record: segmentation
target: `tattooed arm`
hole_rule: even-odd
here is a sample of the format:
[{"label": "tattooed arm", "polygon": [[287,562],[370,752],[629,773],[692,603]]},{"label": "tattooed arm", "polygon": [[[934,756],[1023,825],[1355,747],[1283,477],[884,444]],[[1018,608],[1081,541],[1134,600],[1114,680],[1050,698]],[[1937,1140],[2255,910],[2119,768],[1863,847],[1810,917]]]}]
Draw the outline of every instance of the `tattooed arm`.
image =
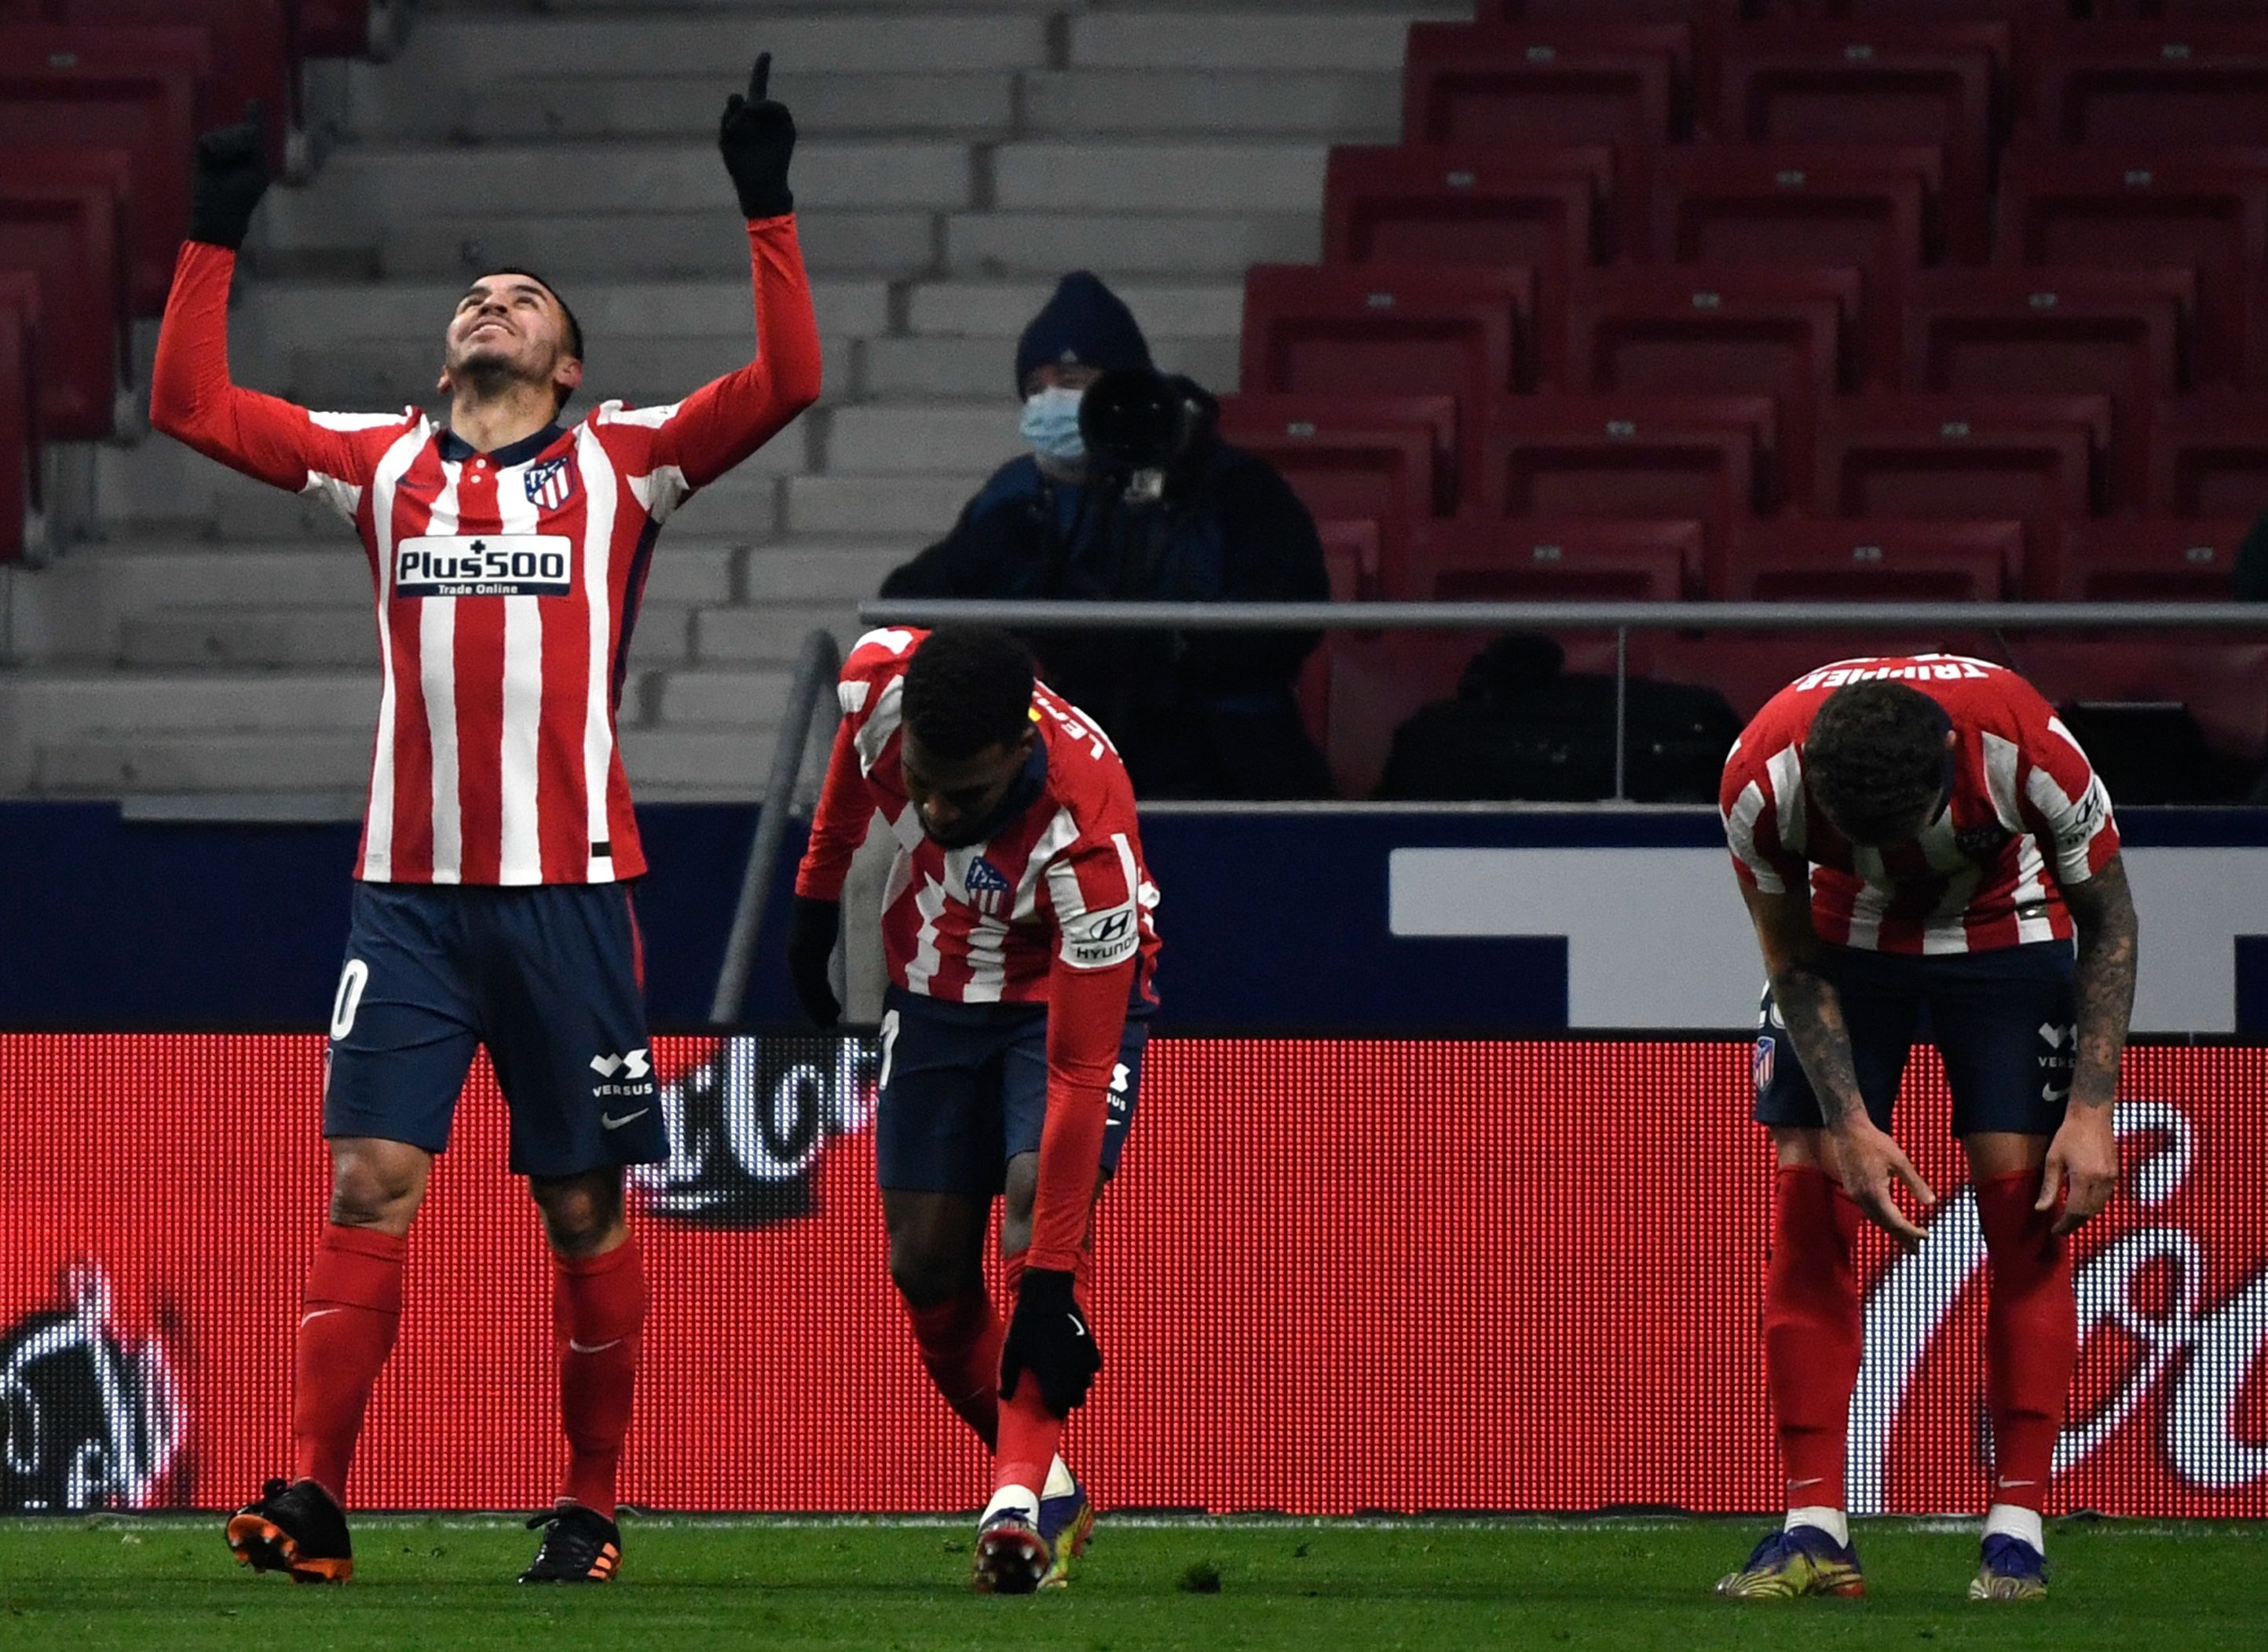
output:
[{"label": "tattooed arm", "polygon": [[1934,1195],[1892,1137],[1874,1125],[1864,1105],[1838,995],[1819,968],[1820,943],[1812,925],[1807,891],[1765,892],[1744,880],[1740,885],[1763,951],[1775,1005],[1820,1106],[1830,1144],[1825,1158],[1860,1209],[1908,1251],[1919,1245],[1923,1230],[1900,1209],[1894,1198],[1895,1186],[1901,1181],[1925,1207],[1934,1202]]},{"label": "tattooed arm", "polygon": [[2111,1120],[2120,1062],[2131,1021],[2138,958],[2138,921],[2122,859],[2116,853],[2092,877],[2061,888],[2077,930],[2075,1066],[2066,1120],[2049,1147],[2036,1209],[2051,1210],[2062,1191],[2066,1206],[2054,1228],[2058,1235],[2071,1232],[2102,1209],[2114,1188],[2119,1165]]}]

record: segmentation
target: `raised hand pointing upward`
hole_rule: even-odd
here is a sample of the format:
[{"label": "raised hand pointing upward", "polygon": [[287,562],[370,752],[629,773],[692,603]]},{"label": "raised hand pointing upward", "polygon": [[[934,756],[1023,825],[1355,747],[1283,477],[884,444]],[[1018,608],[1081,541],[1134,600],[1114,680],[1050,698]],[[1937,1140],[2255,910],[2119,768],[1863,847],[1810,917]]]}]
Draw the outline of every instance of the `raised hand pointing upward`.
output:
[{"label": "raised hand pointing upward", "polygon": [[755,220],[782,217],[793,211],[793,199],[786,174],[797,136],[793,118],[784,105],[767,97],[771,56],[768,51],[756,58],[746,95],[736,92],[728,99],[719,124],[718,146],[733,180],[745,217]]}]

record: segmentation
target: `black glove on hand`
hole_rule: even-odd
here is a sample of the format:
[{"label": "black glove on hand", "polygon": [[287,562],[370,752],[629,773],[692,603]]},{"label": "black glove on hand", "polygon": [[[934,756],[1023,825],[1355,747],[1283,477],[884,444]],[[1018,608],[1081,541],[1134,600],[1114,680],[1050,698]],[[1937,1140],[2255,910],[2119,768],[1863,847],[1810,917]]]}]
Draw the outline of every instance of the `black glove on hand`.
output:
[{"label": "black glove on hand", "polygon": [[1049,1412],[1065,1419],[1084,1400],[1101,1363],[1101,1353],[1074,1293],[1074,1276],[1068,1271],[1028,1268],[1024,1272],[1016,1303],[1003,1342],[999,1392],[1004,1400],[1013,1398],[1022,1375],[1027,1371],[1039,1383],[1041,1398]]},{"label": "black glove on hand", "polygon": [[795,898],[787,945],[787,963],[792,986],[806,1015],[822,1030],[832,1029],[840,1018],[841,1008],[832,988],[831,961],[840,929],[840,903],[799,896]]},{"label": "black glove on hand", "polygon": [[794,202],[786,178],[797,134],[792,117],[784,106],[766,97],[771,54],[766,52],[756,59],[746,97],[737,92],[729,99],[719,125],[718,145],[735,187],[745,217],[752,220],[776,217],[792,212]]},{"label": "black glove on hand", "polygon": [[241,248],[254,213],[270,181],[261,105],[256,100],[248,104],[243,123],[206,132],[198,138],[195,154],[190,240],[233,249]]}]

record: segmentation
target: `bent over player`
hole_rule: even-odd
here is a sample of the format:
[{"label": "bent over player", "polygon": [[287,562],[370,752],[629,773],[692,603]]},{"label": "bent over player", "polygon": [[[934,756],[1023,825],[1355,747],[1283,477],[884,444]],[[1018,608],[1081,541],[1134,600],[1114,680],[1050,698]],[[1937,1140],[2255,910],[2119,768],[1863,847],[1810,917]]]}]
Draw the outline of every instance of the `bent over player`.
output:
[{"label": "bent over player", "polygon": [[1726,767],[1720,797],[1734,865],[1770,975],[1756,1048],[1756,1116],[1777,1146],[1776,1200],[1764,1320],[1767,1370],[1786,1475],[1788,1516],[1718,1591],[1733,1598],[1864,1592],[1844,1511],[1847,1415],[1862,1356],[1861,1298],[1852,1250],[1861,1215],[1911,1251],[1924,1235],[1894,1200],[1898,1183],[1926,1206],[1935,1198],[1889,1134],[1893,1100],[1922,1015],[1941,1054],[1990,1262],[1987,1339],[1992,1492],[1972,1599],[2035,1598],[2046,1591],[2041,1511],[2077,1354],[2070,1233],[2104,1208],[2118,1171],[2111,1113],[2134,990],[2138,932],[2110,800],[2085,755],[2039,694],[2014,672],[1972,659],[1930,656],[1852,661],[1808,673],[1771,700],[1737,741]]},{"label": "bent over player", "polygon": [[447,417],[315,414],[230,382],[225,314],[235,253],[267,181],[256,125],[208,135],[198,145],[193,239],[181,251],[160,339],[151,393],[154,426],[249,476],[326,499],[355,525],[372,561],[382,675],[373,772],[344,966],[333,1010],[323,1117],[334,1167],[329,1215],[306,1284],[294,1361],[291,1470],[227,1524],[239,1560],[304,1581],[345,1580],[353,1567],[342,1505],[364,1407],[400,1322],[406,1239],[477,1047],[486,1046],[511,1112],[511,1170],[527,1178],[556,1259],[555,1334],[568,1455],[563,1486],[525,1582],[608,1580],[620,1563],[615,1477],[628,1425],[648,1290],[623,1208],[622,1166],[666,1156],[644,1028],[640,943],[628,884],[645,869],[615,730],[625,658],[657,532],[683,499],[751,454],[817,397],[821,352],[786,180],[795,128],[785,107],[764,97],[769,55],[724,114],[719,143],[746,216],[754,263],[757,359],[673,406],[634,409],[609,401],[569,429],[558,415],[582,377],[580,328],[551,285],[524,270],[491,271],[460,299],[442,341]]},{"label": "bent over player", "polygon": [[[1064,1419],[1083,1400],[1101,1362],[1088,1316],[1091,1208],[1119,1156],[1135,1106],[1152,992],[1157,894],[1142,862],[1132,789],[1116,751],[1090,718],[1035,682],[1025,647],[1004,631],[976,628],[872,632],[852,650],[840,679],[843,718],[799,877],[789,965],[800,999],[823,1027],[840,1014],[828,978],[848,866],[879,809],[899,842],[881,920],[889,978],[875,1132],[892,1275],[906,1305],[926,1369],[950,1405],[996,1454],[995,1486],[975,1546],[978,1588],[1011,1594],[1062,1583],[1093,1527],[1088,1499],[1057,1455]],[[1001,1247],[1012,1310],[1003,1327],[983,1284],[983,1249],[992,1200],[1005,1192]]]}]

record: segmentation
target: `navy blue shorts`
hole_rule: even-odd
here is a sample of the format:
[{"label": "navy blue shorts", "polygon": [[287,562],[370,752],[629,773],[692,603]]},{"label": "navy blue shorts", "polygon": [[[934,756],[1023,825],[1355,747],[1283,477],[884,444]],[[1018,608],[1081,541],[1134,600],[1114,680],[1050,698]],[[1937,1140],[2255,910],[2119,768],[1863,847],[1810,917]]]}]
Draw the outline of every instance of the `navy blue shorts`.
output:
[{"label": "navy blue shorts", "polygon": [[[1833,946],[1822,947],[1822,972],[1836,988],[1849,1032],[1861,1094],[1873,1121],[1887,1131],[1910,1050],[1925,1029],[1942,1056],[1952,1096],[1954,1134],[1999,1132],[2051,1136],[2064,1118],[2075,1058],[2074,962],[2071,943],[2053,940],[1981,953],[1927,956],[1892,955]],[[1754,1061],[1756,1121],[1769,1125],[1819,1128],[1823,1119],[1767,987],[1761,1002]]]},{"label": "navy blue shorts", "polygon": [[323,1124],[325,1136],[367,1136],[407,1142],[438,1154],[447,1144],[453,1111],[479,1046],[487,1046],[511,1114],[510,1169],[516,1174],[556,1177],[666,1158],[669,1150],[651,1065],[643,1000],[641,947],[629,888],[622,884],[497,887],[357,884],[345,961],[333,1010]]},{"label": "navy blue shorts", "polygon": [[[892,987],[886,997],[876,1124],[878,1180],[887,1190],[946,1192],[988,1199],[1002,1191],[1007,1162],[1020,1155],[1039,1151],[1047,1106],[1046,1005],[943,1003]],[[1109,1097],[1101,1166],[1105,1176],[1114,1172],[1135,1112],[1148,1032],[1145,1019],[1129,1017]]]}]

